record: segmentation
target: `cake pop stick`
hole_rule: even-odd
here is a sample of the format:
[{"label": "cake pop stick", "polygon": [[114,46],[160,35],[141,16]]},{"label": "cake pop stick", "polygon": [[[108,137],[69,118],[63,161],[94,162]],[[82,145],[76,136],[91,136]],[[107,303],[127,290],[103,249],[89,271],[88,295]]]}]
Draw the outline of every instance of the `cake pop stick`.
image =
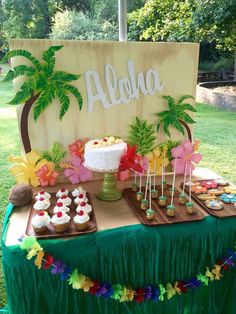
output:
[{"label": "cake pop stick", "polygon": [[150,168],[148,168],[147,177],[145,189],[145,193],[144,197],[145,201],[147,198],[147,193],[149,181],[150,181],[151,184],[151,177],[149,177],[150,175]]},{"label": "cake pop stick", "polygon": [[191,173],[191,169],[189,169],[189,178],[190,182],[189,191],[189,201],[191,204],[192,196],[192,194],[191,196],[192,192],[192,187],[191,180],[192,174]]},{"label": "cake pop stick", "polygon": [[137,178],[137,174],[135,170],[134,172],[134,181],[132,185],[132,190],[133,192],[137,192],[138,191]]},{"label": "cake pop stick", "polygon": [[135,170],[134,173],[134,183],[137,184],[137,174]]},{"label": "cake pop stick", "polygon": [[141,192],[142,180],[142,173],[140,173],[139,182],[139,192]]},{"label": "cake pop stick", "polygon": [[174,195],[175,189],[175,185],[176,171],[177,158],[175,158],[174,165],[174,171],[172,183],[172,187],[171,200],[171,207],[173,204]]},{"label": "cake pop stick", "polygon": [[162,162],[162,179],[161,184],[162,192],[162,196],[163,198],[164,188],[164,176],[163,171],[164,173],[164,166]]},{"label": "cake pop stick", "polygon": [[141,189],[142,185],[142,173],[140,173],[139,182],[139,190],[136,194],[136,199],[139,201],[141,201],[143,197],[143,193]]},{"label": "cake pop stick", "polygon": [[187,168],[187,163],[185,166],[184,178],[183,187],[183,195],[185,191],[186,180]]},{"label": "cake pop stick", "polygon": [[156,158],[154,161],[154,188],[153,188],[155,191],[156,187]]},{"label": "cake pop stick", "polygon": [[153,207],[151,205],[152,196],[151,195],[151,178],[150,176],[149,185],[149,208]]},{"label": "cake pop stick", "polygon": [[189,191],[189,200],[186,204],[187,213],[189,214],[193,214],[195,210],[192,202],[192,186],[191,182],[192,176],[191,169],[189,166],[189,178],[190,182]]}]

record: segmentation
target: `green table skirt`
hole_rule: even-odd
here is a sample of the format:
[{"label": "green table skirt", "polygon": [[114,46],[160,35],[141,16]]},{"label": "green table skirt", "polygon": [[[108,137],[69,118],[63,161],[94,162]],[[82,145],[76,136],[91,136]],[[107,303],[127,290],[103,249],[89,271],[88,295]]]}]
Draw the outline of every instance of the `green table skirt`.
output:
[{"label": "green table skirt", "polygon": [[[72,269],[76,268],[85,275],[102,282],[119,283],[137,288],[150,284],[164,283],[190,279],[200,272],[204,273],[206,266],[212,267],[217,260],[225,254],[229,248],[233,248],[236,237],[236,218],[226,219],[216,219],[212,217],[208,217],[201,222],[177,224],[159,227],[147,227],[141,224],[108,230],[69,239],[46,240],[40,241],[46,252],[67,263]],[[140,305],[135,302],[123,303],[110,299],[109,300],[90,295],[79,290],[74,290],[65,282],[54,276],[47,270],[37,270],[32,261],[26,260],[24,251],[20,250],[19,246],[4,246],[9,217],[13,207],[9,204],[3,226],[2,251],[2,259],[8,300],[9,314],[47,314],[98,313],[120,314],[124,313],[147,314],[153,313],[178,314],[219,314],[233,314],[236,310],[236,278],[235,269],[224,273],[223,279],[210,283],[208,287],[201,287],[180,296],[176,295],[169,301],[159,302],[146,301]]]}]

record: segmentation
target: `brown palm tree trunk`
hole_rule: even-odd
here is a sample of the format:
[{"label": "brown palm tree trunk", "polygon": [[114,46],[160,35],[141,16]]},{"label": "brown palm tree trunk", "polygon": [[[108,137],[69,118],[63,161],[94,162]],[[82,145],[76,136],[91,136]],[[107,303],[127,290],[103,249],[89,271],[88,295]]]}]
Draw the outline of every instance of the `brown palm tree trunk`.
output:
[{"label": "brown palm tree trunk", "polygon": [[192,144],[192,134],[190,129],[187,123],[182,120],[179,120],[180,122],[186,130],[188,137],[189,140]]},{"label": "brown palm tree trunk", "polygon": [[31,151],[31,145],[29,135],[28,122],[28,118],[30,110],[32,106],[40,95],[40,93],[37,93],[39,94],[33,95],[28,99],[24,105],[21,115],[20,122],[20,127],[21,137],[25,153],[27,153]]}]

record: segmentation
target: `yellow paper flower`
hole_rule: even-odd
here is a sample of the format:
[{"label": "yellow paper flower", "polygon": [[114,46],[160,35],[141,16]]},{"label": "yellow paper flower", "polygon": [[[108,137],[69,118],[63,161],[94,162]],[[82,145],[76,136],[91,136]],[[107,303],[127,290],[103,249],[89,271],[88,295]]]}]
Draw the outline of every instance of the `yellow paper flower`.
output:
[{"label": "yellow paper flower", "polygon": [[85,279],[81,286],[81,290],[82,288],[84,292],[88,292],[90,289],[90,288],[94,286],[94,282],[90,279],[91,278],[85,277]]},{"label": "yellow paper flower", "polygon": [[176,291],[174,287],[169,283],[167,283],[166,288],[167,298],[168,300],[172,298],[176,293]]},{"label": "yellow paper flower", "polygon": [[160,147],[156,147],[153,151],[147,154],[146,157],[148,158],[150,170],[151,173],[154,173],[155,167],[156,165],[156,173],[157,175],[161,175],[162,171],[162,163],[164,167],[166,167],[168,166],[170,162],[167,156],[167,148],[165,145],[161,151],[161,149]]},{"label": "yellow paper flower", "polygon": [[40,161],[40,155],[34,151],[32,151],[23,156],[19,156],[17,157],[11,156],[7,159],[11,162],[14,163],[9,169],[10,173],[15,177],[17,183],[21,183],[30,184],[34,187],[36,187],[40,185],[38,177],[37,178],[36,173],[42,166],[47,165],[50,169],[55,166],[50,162],[44,159]]},{"label": "yellow paper flower", "polygon": [[215,276],[215,280],[220,280],[221,277],[223,277],[221,273],[220,274],[221,268],[221,266],[219,265],[214,265],[215,268],[212,270],[212,272]]}]

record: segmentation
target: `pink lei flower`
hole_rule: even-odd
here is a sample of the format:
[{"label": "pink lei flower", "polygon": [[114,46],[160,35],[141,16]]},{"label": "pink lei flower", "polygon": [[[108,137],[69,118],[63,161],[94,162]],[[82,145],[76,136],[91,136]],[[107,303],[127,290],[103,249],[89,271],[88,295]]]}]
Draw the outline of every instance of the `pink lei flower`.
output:
[{"label": "pink lei flower", "polygon": [[44,165],[36,172],[36,176],[37,176],[41,186],[54,186],[56,183],[57,178],[59,174],[59,173],[53,170],[54,168],[54,166],[50,167],[48,165]]},{"label": "pink lei flower", "polygon": [[199,153],[195,152],[194,148],[194,144],[192,143],[188,140],[186,140],[180,145],[172,149],[171,152],[173,158],[174,158],[171,162],[173,170],[174,168],[175,158],[177,158],[176,167],[176,174],[184,174],[185,170],[185,167],[187,167],[187,174],[192,173],[195,168],[195,164],[197,164],[201,161],[202,157],[203,156]]},{"label": "pink lei flower", "polygon": [[92,172],[87,169],[83,164],[83,162],[81,158],[79,157],[73,157],[69,163],[61,163],[62,168],[66,168],[64,171],[64,175],[70,180],[72,184],[76,184],[80,182],[84,182],[92,178]]},{"label": "pink lei flower", "polygon": [[83,159],[84,159],[84,151],[85,145],[88,141],[87,137],[86,139],[80,140],[75,141],[75,142],[70,145],[69,146],[69,150],[72,157],[79,157]]}]

